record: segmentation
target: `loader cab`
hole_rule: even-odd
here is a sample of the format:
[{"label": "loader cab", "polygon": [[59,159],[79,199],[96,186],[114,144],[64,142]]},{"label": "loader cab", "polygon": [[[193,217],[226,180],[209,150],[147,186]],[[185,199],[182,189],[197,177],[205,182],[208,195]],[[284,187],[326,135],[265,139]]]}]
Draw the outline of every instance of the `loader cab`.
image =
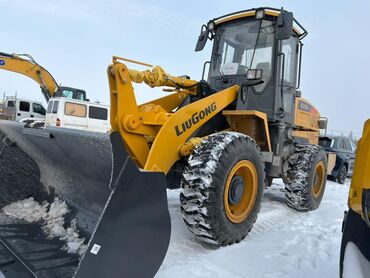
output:
[{"label": "loader cab", "polygon": [[[242,110],[255,110],[266,113],[269,121],[282,121],[293,124],[294,118],[294,109],[296,94],[296,90],[299,86],[300,53],[302,45],[300,41],[308,33],[293,18],[292,13],[268,8],[262,8],[235,13],[211,20],[202,30],[203,35],[198,41],[196,52],[203,48],[206,40],[200,41],[203,37],[213,40],[213,46],[208,75],[208,82],[217,92],[233,85],[240,85],[241,87],[235,109]],[[299,29],[292,27],[294,21]]]}]

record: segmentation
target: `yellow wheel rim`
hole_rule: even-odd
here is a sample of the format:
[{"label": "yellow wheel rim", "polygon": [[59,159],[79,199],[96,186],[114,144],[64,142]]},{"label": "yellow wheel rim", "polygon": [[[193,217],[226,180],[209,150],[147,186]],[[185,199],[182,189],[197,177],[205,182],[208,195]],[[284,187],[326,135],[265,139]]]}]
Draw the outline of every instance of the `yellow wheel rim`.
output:
[{"label": "yellow wheel rim", "polygon": [[314,198],[319,198],[322,191],[325,180],[325,171],[324,162],[322,161],[320,161],[316,167],[314,175],[313,183],[313,187],[312,192]]},{"label": "yellow wheel rim", "polygon": [[254,207],[257,195],[258,187],[258,179],[257,172],[256,168],[252,162],[247,160],[242,160],[237,163],[232,169],[228,175],[224,192],[224,206],[226,215],[230,221],[237,224],[243,222],[249,215]]}]

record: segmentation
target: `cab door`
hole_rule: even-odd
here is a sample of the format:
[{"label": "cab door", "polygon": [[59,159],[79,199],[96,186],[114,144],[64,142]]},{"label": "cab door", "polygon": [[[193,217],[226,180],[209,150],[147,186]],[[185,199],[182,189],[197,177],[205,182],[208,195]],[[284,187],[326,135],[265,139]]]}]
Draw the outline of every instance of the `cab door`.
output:
[{"label": "cab door", "polygon": [[277,94],[280,98],[280,109],[279,113],[282,120],[288,123],[293,124],[294,118],[294,109],[296,93],[298,56],[299,42],[297,37],[293,35],[289,39],[280,41],[280,51],[278,56],[280,60],[279,66],[280,65],[279,75],[280,77],[278,82],[279,86],[277,86]]}]

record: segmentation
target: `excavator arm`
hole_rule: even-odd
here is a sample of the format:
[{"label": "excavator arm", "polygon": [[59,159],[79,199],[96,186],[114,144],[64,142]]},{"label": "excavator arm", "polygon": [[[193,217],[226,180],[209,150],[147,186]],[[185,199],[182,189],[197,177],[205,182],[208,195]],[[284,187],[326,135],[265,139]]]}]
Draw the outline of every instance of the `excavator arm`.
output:
[{"label": "excavator arm", "polygon": [[48,101],[50,97],[59,96],[67,96],[64,92],[66,91],[73,96],[71,98],[82,100],[86,100],[86,92],[82,90],[68,87],[59,87],[56,81],[52,75],[47,70],[37,63],[31,55],[27,54],[11,54],[0,52],[0,69],[21,74],[28,77],[32,79],[39,84],[44,97]]}]

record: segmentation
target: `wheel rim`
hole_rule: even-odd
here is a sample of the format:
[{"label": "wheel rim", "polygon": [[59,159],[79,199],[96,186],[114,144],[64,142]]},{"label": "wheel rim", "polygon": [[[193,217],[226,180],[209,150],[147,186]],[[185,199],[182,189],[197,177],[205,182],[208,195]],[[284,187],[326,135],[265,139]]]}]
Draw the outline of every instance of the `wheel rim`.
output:
[{"label": "wheel rim", "polygon": [[242,160],[237,163],[231,170],[228,176],[226,183],[224,194],[224,205],[227,218],[232,222],[237,224],[242,222],[248,217],[252,210],[254,206],[257,195],[258,187],[258,181],[257,172],[256,168],[252,162],[247,160]]},{"label": "wheel rim", "polygon": [[321,162],[316,166],[314,177],[313,186],[313,194],[314,198],[318,198],[320,195],[322,191],[325,179],[324,172],[325,174],[325,169],[323,161],[319,161]]}]

